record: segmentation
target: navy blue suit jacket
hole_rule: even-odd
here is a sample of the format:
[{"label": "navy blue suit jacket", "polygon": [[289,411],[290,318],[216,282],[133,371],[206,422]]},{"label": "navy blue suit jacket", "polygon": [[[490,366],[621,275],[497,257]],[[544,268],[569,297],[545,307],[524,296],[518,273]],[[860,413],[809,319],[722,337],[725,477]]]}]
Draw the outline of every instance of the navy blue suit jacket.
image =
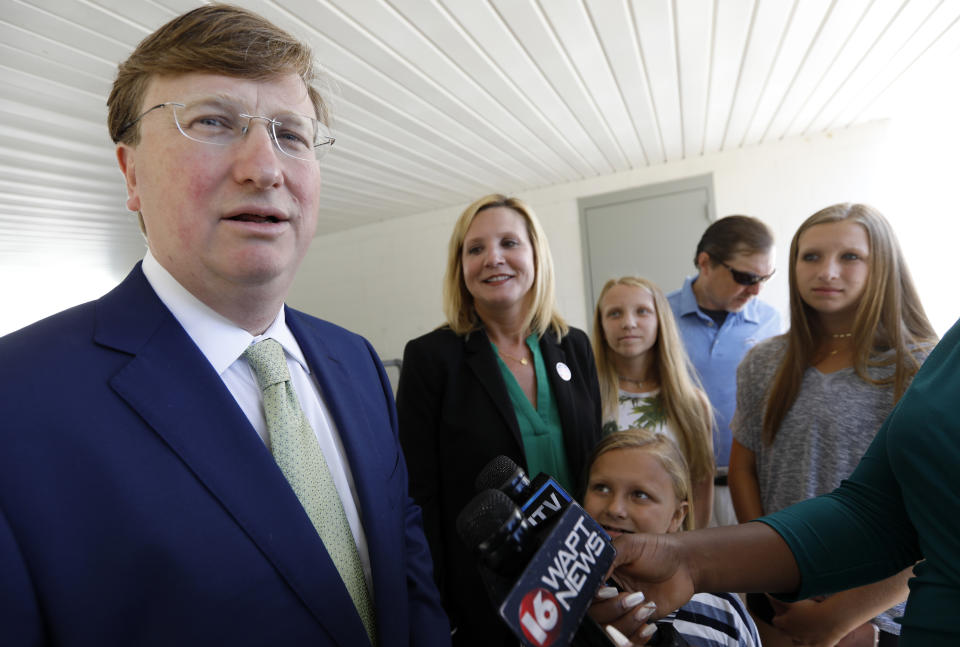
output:
[{"label": "navy blue suit jacket", "polygon": [[[298,645],[355,647],[369,644],[359,616],[319,537],[270,454],[215,371],[149,285],[138,265],[121,285],[97,301],[73,308],[0,339],[0,645]],[[380,646],[449,645],[449,625],[440,608],[418,508],[407,495],[407,469],[399,444],[390,385],[372,348],[360,336],[288,308],[285,317],[304,353],[339,431],[355,481],[370,555]]]}]

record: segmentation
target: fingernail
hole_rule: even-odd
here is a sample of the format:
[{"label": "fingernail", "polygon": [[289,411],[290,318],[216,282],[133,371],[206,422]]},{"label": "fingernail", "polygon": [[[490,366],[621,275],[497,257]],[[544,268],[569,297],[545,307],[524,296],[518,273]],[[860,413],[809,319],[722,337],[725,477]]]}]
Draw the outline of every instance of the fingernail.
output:
[{"label": "fingernail", "polygon": [[640,604],[645,601],[645,595],[641,592],[632,593],[623,599],[622,603],[624,608],[631,608]]},{"label": "fingernail", "polygon": [[648,638],[654,634],[657,630],[657,625],[652,623],[644,627],[640,632],[640,636],[643,638]]},{"label": "fingernail", "polygon": [[595,598],[601,600],[605,600],[613,598],[618,595],[618,591],[616,587],[603,586],[599,589],[595,595]]},{"label": "fingernail", "polygon": [[611,625],[606,625],[605,631],[618,647],[630,647],[631,643],[618,629]]},{"label": "fingernail", "polygon": [[634,615],[634,620],[641,623],[644,622],[652,616],[656,609],[656,605],[651,602],[640,607]]}]

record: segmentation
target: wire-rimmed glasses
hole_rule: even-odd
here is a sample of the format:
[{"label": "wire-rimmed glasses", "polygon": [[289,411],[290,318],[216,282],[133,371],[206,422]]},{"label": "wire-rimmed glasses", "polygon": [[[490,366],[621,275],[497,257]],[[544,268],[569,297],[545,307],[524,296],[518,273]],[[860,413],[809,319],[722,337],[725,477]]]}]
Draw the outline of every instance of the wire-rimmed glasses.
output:
[{"label": "wire-rimmed glasses", "polygon": [[169,109],[173,114],[175,123],[180,133],[189,139],[202,143],[223,146],[229,146],[243,137],[249,130],[252,120],[260,119],[265,121],[274,143],[283,154],[296,159],[312,162],[321,159],[336,140],[329,133],[325,125],[314,118],[293,112],[280,113],[272,117],[246,114],[240,107],[219,98],[197,100],[188,104],[177,102],[165,102],[149,108],[121,129],[118,138],[129,129],[151,112],[162,109]]}]

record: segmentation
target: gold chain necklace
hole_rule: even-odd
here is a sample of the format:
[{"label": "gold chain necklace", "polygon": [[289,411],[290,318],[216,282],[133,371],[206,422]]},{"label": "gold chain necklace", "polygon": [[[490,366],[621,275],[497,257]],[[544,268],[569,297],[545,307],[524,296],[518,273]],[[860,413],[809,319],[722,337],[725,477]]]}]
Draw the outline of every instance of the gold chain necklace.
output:
[{"label": "gold chain necklace", "polygon": [[[853,332],[847,332],[845,333],[835,333],[831,334],[831,338],[840,340],[841,339],[847,339],[852,337]],[[840,350],[839,348],[836,348],[829,351],[828,356],[833,356],[838,354]]]},{"label": "gold chain necklace", "polygon": [[498,354],[502,356],[520,363],[522,366],[526,366],[529,362],[525,357],[521,358],[515,357],[504,352],[498,348],[497,350]]}]

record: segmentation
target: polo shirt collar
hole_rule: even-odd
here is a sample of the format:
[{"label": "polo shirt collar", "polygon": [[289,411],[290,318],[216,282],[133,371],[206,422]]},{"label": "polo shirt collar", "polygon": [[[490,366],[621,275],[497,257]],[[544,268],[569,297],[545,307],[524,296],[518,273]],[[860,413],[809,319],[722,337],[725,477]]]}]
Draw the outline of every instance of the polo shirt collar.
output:
[{"label": "polo shirt collar", "polygon": [[[700,274],[688,277],[685,281],[680,293],[679,306],[679,310],[680,316],[699,313],[701,312],[692,286]],[[744,321],[752,323],[759,323],[757,300],[756,296],[748,302],[744,308],[737,312],[729,312],[728,317],[740,318]]]}]

